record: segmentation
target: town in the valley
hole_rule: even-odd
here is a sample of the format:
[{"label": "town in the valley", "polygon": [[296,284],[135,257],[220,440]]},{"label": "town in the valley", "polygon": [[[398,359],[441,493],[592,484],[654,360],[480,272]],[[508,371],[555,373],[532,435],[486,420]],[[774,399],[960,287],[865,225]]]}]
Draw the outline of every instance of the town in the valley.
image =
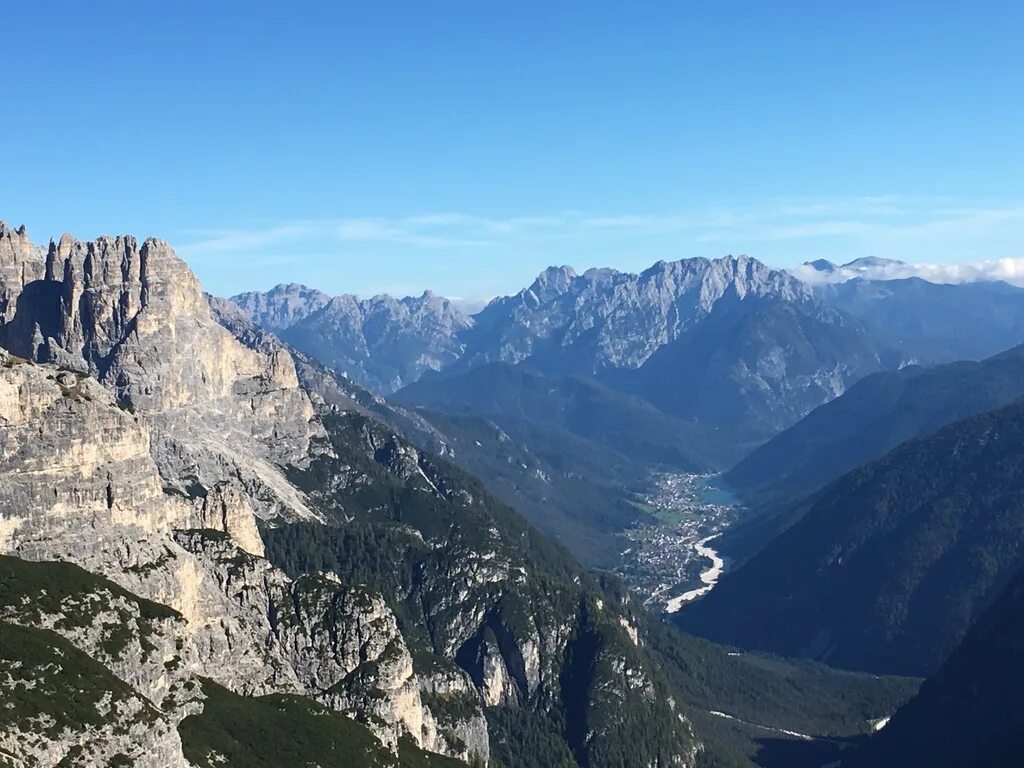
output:
[{"label": "town in the valley", "polygon": [[621,562],[615,570],[644,601],[645,607],[657,613],[678,611],[685,603],[709,591],[726,565],[713,549],[713,539],[736,522],[742,510],[730,493],[713,485],[713,478],[703,475],[676,473],[662,473],[654,476],[651,490],[636,502],[655,521],[641,524],[625,533],[628,545],[621,554]]}]

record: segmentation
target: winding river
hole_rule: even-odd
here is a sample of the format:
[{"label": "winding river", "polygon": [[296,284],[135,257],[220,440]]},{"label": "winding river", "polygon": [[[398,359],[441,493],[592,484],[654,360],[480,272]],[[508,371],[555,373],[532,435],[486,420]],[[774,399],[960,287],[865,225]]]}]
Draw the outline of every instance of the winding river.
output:
[{"label": "winding river", "polygon": [[689,591],[669,600],[666,606],[666,613],[675,613],[686,603],[704,595],[711,591],[716,584],[724,569],[724,559],[708,544],[720,534],[716,534],[700,540],[694,544],[694,549],[698,555],[707,558],[711,561],[711,566],[700,574],[700,579],[703,586]]}]

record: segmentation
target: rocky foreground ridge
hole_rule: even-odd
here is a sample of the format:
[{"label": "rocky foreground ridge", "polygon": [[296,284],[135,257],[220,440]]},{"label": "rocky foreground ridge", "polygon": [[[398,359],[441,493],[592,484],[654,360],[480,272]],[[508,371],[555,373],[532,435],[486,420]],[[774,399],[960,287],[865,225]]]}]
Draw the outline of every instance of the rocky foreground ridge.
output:
[{"label": "rocky foreground ridge", "polygon": [[[0,679],[14,697],[0,720],[0,755],[18,765],[213,765],[228,758],[212,745],[213,710],[229,697],[300,696],[299,700],[273,699],[274,706],[342,713],[368,731],[366,765],[446,755],[464,762],[501,764],[492,734],[526,717],[582,766],[614,765],[620,748],[651,766],[692,764],[699,746],[638,641],[628,610],[606,602],[580,571],[472,480],[363,415],[300,388],[293,358],[274,338],[239,320],[230,331],[217,321],[191,272],[165,242],[121,237],[82,243],[66,235],[43,253],[20,231],[0,225],[0,634]],[[70,685],[79,711],[63,712]]]}]

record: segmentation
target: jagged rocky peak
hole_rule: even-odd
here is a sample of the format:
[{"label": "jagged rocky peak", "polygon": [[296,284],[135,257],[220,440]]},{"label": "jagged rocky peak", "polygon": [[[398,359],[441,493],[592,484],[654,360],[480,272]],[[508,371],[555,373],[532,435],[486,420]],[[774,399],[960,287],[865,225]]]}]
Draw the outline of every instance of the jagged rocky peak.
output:
[{"label": "jagged rocky peak", "polygon": [[331,297],[301,286],[280,286],[264,294],[242,294],[231,299],[251,321],[276,334],[294,347],[318,358],[335,370],[376,391],[390,393],[419,378],[425,371],[441,369],[455,360],[462,351],[457,336],[472,326],[473,320],[462,312],[448,299],[426,291],[421,296],[397,298],[384,294],[364,299],[350,293]]},{"label": "jagged rocky peak", "polygon": [[298,283],[282,283],[265,292],[247,292],[236,295],[230,299],[255,322],[262,327],[276,333],[282,331],[307,317],[325,306],[332,298],[325,293]]},{"label": "jagged rocky peak", "polygon": [[658,262],[639,276],[639,282],[655,281],[665,292],[679,294],[686,293],[699,286],[699,309],[707,312],[715,302],[731,289],[739,299],[749,295],[772,295],[785,300],[804,300],[812,298],[810,290],[786,272],[774,269],[755,259],[744,255],[736,256],[730,255],[712,260],[700,258],[687,259],[670,262]]},{"label": "jagged rocky peak", "polygon": [[546,268],[535,280],[525,294],[529,298],[534,300],[539,305],[569,291],[573,281],[578,275],[572,267],[564,265],[560,267],[553,266]]},{"label": "jagged rocky peak", "polygon": [[409,296],[399,299],[386,294],[379,295],[365,300],[355,300],[355,304],[361,314],[365,333],[369,336],[379,333],[372,326],[383,320],[390,322],[407,322],[406,331],[417,330],[421,333],[429,335],[435,333],[455,333],[472,325],[472,320],[452,304],[450,300],[426,290],[418,297]]},{"label": "jagged rocky peak", "polygon": [[514,296],[493,300],[476,318],[476,329],[467,346],[481,358],[515,363],[547,356],[567,359],[566,349],[577,346],[575,369],[592,374],[611,368],[637,368],[662,346],[678,338],[707,316],[722,297],[772,297],[787,301],[814,301],[811,290],[784,271],[773,269],[747,256],[729,256],[713,260],[698,258],[659,262],[639,274],[602,270],[589,270],[580,278],[568,267],[547,269],[530,288]]},{"label": "jagged rocky peak", "polygon": [[115,390],[122,403],[139,410],[157,412],[233,394],[243,381],[265,380],[277,388],[294,388],[298,385],[290,361],[280,355],[268,360],[239,344],[212,319],[197,278],[166,242],[150,238],[140,245],[134,237],[101,237],[86,244],[66,234],[57,243],[51,242],[42,278],[22,285],[14,316],[0,328],[0,341],[16,354],[41,362],[55,362],[89,372]]},{"label": "jagged rocky peak", "polygon": [[263,516],[293,513],[305,518],[312,516],[298,492],[286,482],[279,467],[304,459],[317,428],[311,402],[299,388],[292,358],[283,347],[249,346],[215,321],[196,277],[166,242],[152,238],[140,243],[133,237],[101,237],[86,243],[67,235],[50,244],[41,268],[28,280],[22,279],[18,260],[31,250],[23,233],[3,240],[8,244],[0,253],[0,294],[11,297],[16,311],[0,318],[0,345],[22,358],[88,374],[113,393],[119,405],[150,420],[153,437],[150,449],[165,484],[182,492],[191,487],[213,492],[219,483],[230,481],[243,488],[254,509]]},{"label": "jagged rocky peak", "polygon": [[431,318],[435,324],[461,328],[470,324],[471,320],[446,298],[426,289],[421,295],[398,298],[383,293],[363,300],[354,294],[330,295],[304,285],[292,283],[281,284],[266,292],[246,292],[230,298],[254,323],[267,330],[279,333],[299,324],[323,310],[325,316],[343,317],[353,328],[360,328],[374,315],[388,315],[400,320]]},{"label": "jagged rocky peak", "polygon": [[43,277],[45,265],[45,250],[31,244],[25,226],[13,230],[4,222],[0,220],[0,323],[6,322],[13,318],[16,308],[16,299],[25,285]]},{"label": "jagged rocky peak", "polygon": [[411,313],[426,312],[449,318],[452,326],[465,327],[471,325],[472,321],[468,316],[455,306],[449,298],[438,295],[428,289],[417,297],[406,297],[400,301]]}]

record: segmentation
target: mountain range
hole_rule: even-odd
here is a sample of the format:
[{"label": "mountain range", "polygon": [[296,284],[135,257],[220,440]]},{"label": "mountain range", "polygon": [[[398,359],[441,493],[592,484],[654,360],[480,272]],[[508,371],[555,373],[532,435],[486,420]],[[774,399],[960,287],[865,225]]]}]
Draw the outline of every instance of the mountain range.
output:
[{"label": "mountain range", "polygon": [[[1024,290],[998,281],[940,285],[919,278],[875,279],[880,274],[906,267],[899,261],[868,258],[837,266],[822,259],[792,271],[796,274],[843,274],[843,279],[808,283],[745,256],[660,262],[637,275],[610,269],[591,269],[579,274],[569,267],[548,267],[530,286],[512,295],[497,298],[471,317],[461,314],[450,302],[430,294],[397,300],[383,295],[362,301],[351,296],[331,297],[303,286],[281,285],[265,293],[245,293],[232,299],[254,322],[366,388],[387,395],[425,379],[462,375],[485,363],[507,363],[542,376],[590,378],[610,389],[646,400],[657,409],[721,436],[728,455],[702,451],[709,469],[720,469],[871,373],[915,363],[926,364],[986,358],[1024,339]],[[462,410],[476,409],[474,402],[458,403]]]},{"label": "mountain range", "polygon": [[[658,263],[639,275],[597,268],[578,275],[569,267],[549,268],[529,287],[512,296],[497,298],[470,319],[460,315],[449,304],[430,296],[396,303],[409,311],[374,314],[347,296],[332,301],[345,305],[344,321],[307,290],[283,285],[266,294],[237,296],[233,299],[256,322],[361,384],[387,394],[435,370],[446,376],[461,374],[487,362],[518,365],[541,375],[591,378],[618,391],[643,397],[662,410],[710,429],[727,429],[743,443],[766,438],[866,374],[900,361],[869,337],[859,322],[817,301],[810,288],[784,272],[743,256],[713,260],[697,259]],[[383,381],[381,374],[363,375],[357,356],[408,374]],[[396,301],[377,297],[368,304],[394,306]],[[666,387],[666,374],[676,379],[677,386]]]},{"label": "mountain range", "polygon": [[397,299],[384,295],[363,299],[350,295],[331,297],[303,285],[280,285],[266,293],[245,293],[232,299],[254,322],[277,335],[286,342],[316,357],[340,373],[375,391],[389,393],[417,380],[427,371],[440,370],[457,360],[463,352],[457,336],[472,326],[472,321],[445,299],[426,292],[422,296]]},{"label": "mountain range", "polygon": [[[44,249],[0,223],[0,684],[0,758],[16,765],[218,766],[333,765],[535,768],[782,766],[925,754],[921,723],[976,707],[973,723],[1001,750],[1016,721],[993,710],[1007,701],[993,667],[1011,656],[1015,637],[998,629],[1015,617],[1022,548],[1017,478],[1024,416],[1015,400],[1017,350],[976,363],[907,368],[909,347],[793,276],[744,257],[660,263],[639,274],[549,268],[528,288],[468,317],[431,293],[412,299],[332,297],[296,284],[228,300],[211,297],[165,241],[106,236],[87,243],[66,235]],[[751,502],[748,515],[787,528],[700,600],[679,611],[679,623],[736,648],[688,635],[645,608],[636,590],[607,573],[629,532],[665,524],[642,502],[656,472],[688,477],[732,466],[730,477]],[[964,682],[976,668],[982,696]],[[784,660],[759,649],[812,658]]]},{"label": "mountain range", "polygon": [[[333,299],[303,286],[282,285],[264,294],[243,294],[231,300],[256,324],[281,337],[295,349],[368,388],[446,424],[448,446],[461,445],[452,460],[487,479],[490,488],[591,566],[609,567],[627,546],[621,533],[647,519],[634,502],[653,470],[703,473],[725,471],[759,447],[874,373],[901,374],[953,358],[979,358],[1024,339],[1024,327],[1015,319],[1024,309],[1024,290],[1000,283],[940,285],[917,280],[869,280],[861,277],[893,264],[861,259],[839,268],[819,263],[818,269],[846,269],[851,280],[811,285],[747,257],[659,262],[638,275],[600,268],[579,274],[569,267],[550,267],[519,293],[495,299],[474,316],[463,316],[448,302],[428,294],[418,298]],[[799,515],[789,506],[732,535],[735,557],[745,557]],[[748,497],[748,468],[773,450],[771,442],[727,476]],[[499,432],[520,456],[478,450]],[[825,450],[810,458],[815,461],[840,460]],[[957,312],[942,310],[952,300]],[[597,501],[589,489],[602,488]],[[433,437],[423,447],[438,447]]]}]

